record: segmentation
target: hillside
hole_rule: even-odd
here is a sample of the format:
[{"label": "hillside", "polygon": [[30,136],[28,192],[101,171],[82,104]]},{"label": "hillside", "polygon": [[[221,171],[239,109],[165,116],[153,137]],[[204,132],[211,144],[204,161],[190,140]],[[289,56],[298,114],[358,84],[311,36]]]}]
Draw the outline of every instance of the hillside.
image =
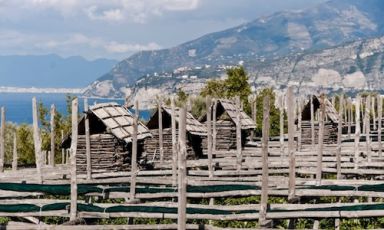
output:
[{"label": "hillside", "polygon": [[303,11],[294,11],[280,12],[224,31],[213,33],[169,49],[142,52],[135,54],[119,63],[108,73],[101,77],[88,88],[87,94],[99,96],[123,96],[125,92],[133,87],[138,79],[147,76],[174,72],[181,67],[192,68],[204,66],[235,65],[242,63],[247,66],[256,61],[271,62],[283,57],[295,56],[299,53],[313,52],[362,39],[377,37],[384,35],[384,22],[381,17],[384,10],[384,0],[334,0]]},{"label": "hillside", "polygon": [[94,81],[95,76],[99,76],[106,73],[117,63],[115,60],[101,59],[90,61],[78,56],[65,58],[55,55],[27,55],[25,56],[14,55],[10,56],[0,56],[0,86],[23,87],[37,87],[44,88],[49,87],[72,88],[78,88],[85,87],[90,82]]}]

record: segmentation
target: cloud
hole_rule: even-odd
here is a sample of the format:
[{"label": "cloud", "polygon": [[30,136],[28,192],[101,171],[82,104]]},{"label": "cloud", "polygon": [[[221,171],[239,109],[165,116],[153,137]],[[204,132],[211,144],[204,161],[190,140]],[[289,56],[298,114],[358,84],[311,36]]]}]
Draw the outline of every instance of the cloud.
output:
[{"label": "cloud", "polygon": [[[1,4],[5,1],[0,0],[0,6],[3,5],[2,7],[4,11],[13,12],[7,16],[11,16],[13,13],[18,14],[22,11],[28,12],[53,11],[60,13],[61,16],[66,17],[75,15],[79,15],[87,18],[91,20],[108,21],[125,21],[137,23],[146,23],[151,17],[161,15],[165,12],[172,11],[188,11],[197,9],[201,0],[110,0],[106,1],[92,0],[14,0],[7,4]],[[0,14],[0,19],[5,16]]]},{"label": "cloud", "polygon": [[[31,53],[35,54],[56,53],[65,56],[81,55],[88,54],[87,57],[92,59],[98,57],[106,57],[106,53],[108,53],[107,57],[120,58],[124,58],[135,52],[147,50],[152,50],[159,49],[162,47],[153,41],[147,44],[141,44],[111,40],[106,40],[105,38],[88,36],[80,33],[57,35],[53,36],[49,35],[22,33],[17,31],[0,31],[0,48],[3,52],[3,54],[27,54]],[[22,50],[24,53],[15,53],[14,50]]]}]

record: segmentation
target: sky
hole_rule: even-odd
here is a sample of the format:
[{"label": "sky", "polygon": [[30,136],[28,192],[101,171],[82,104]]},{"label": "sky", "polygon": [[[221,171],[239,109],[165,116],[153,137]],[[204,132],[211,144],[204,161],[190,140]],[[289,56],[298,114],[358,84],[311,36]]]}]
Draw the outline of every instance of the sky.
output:
[{"label": "sky", "polygon": [[197,38],[205,34],[229,28],[283,10],[294,10],[307,9],[326,0],[0,0],[0,55],[26,55],[57,54],[64,57],[73,56],[82,56],[88,59],[105,58],[121,60],[139,51],[168,48]]}]

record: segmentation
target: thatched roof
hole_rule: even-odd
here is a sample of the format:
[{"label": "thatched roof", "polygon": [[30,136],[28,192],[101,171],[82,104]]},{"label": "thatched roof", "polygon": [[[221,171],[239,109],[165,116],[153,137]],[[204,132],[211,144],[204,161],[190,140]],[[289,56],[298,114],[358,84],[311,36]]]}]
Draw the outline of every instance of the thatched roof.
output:
[{"label": "thatched roof", "polygon": [[[207,134],[207,130],[206,126],[202,124],[196,119],[195,119],[191,113],[187,112],[186,123],[186,131],[194,135],[202,136],[206,136]],[[170,107],[163,106],[161,107],[162,111],[162,118],[163,128],[171,128],[172,110]],[[158,108],[153,115],[151,117],[146,126],[150,129],[157,129],[159,128],[158,123],[159,123],[158,118]],[[176,107],[175,108],[175,119],[177,126],[179,123],[179,112],[180,108]]]},{"label": "thatched roof", "polygon": [[[332,122],[337,124],[339,121],[339,117],[338,113],[335,108],[329,100],[325,98],[325,106],[326,112],[325,110],[326,115]],[[310,121],[311,117],[310,112],[310,100],[305,106],[302,112],[302,120],[305,121]],[[314,113],[315,112],[320,108],[320,100],[317,96],[313,96]]]},{"label": "thatched roof", "polygon": [[[236,123],[237,117],[237,113],[236,104],[234,101],[226,99],[219,99],[217,100],[217,104],[216,119],[225,113],[227,113],[232,122]],[[240,111],[240,115],[241,129],[246,130],[251,129],[255,129],[256,125],[254,121],[241,109]],[[205,122],[207,118],[207,114],[206,114],[198,120],[202,121],[200,122]]]},{"label": "thatched roof", "polygon": [[[128,143],[132,141],[133,127],[134,118],[131,112],[116,103],[101,103],[90,107],[88,113],[91,113],[98,117],[106,127],[108,131],[110,131],[115,137]],[[143,138],[151,137],[151,133],[145,125],[139,122],[138,127],[138,134],[137,136],[138,140],[145,139]],[[89,125],[92,126],[92,124]]]}]

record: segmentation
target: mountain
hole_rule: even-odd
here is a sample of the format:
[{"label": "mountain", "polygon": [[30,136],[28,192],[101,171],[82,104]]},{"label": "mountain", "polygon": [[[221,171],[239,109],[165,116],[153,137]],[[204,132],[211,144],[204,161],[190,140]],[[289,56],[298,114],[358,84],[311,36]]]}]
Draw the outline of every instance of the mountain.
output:
[{"label": "mountain", "polygon": [[[247,67],[256,60],[268,63],[283,57],[287,57],[301,53],[314,52],[344,44],[348,42],[364,39],[384,36],[384,20],[382,20],[382,12],[384,12],[384,0],[334,0],[319,5],[313,8],[301,11],[287,11],[276,13],[267,17],[263,17],[251,22],[227,30],[209,34],[197,39],[169,49],[140,52],[135,54],[119,63],[108,73],[99,78],[88,87],[87,95],[106,96],[122,96],[136,85],[138,80],[143,82],[142,77],[154,76],[156,80],[158,75],[165,76],[171,75],[181,69],[201,68],[205,66],[227,66],[243,64]],[[158,80],[167,83],[164,79]],[[201,78],[198,74],[194,77]]]},{"label": "mountain", "polygon": [[78,56],[63,58],[57,55],[52,54],[50,55],[28,55],[22,56],[18,55],[6,56],[0,56],[0,86],[25,87],[31,87],[31,86],[43,88],[49,87],[72,88],[81,88],[87,86],[90,82],[94,81],[95,76],[99,76],[108,72],[117,62],[116,60],[100,59],[90,61]]}]

